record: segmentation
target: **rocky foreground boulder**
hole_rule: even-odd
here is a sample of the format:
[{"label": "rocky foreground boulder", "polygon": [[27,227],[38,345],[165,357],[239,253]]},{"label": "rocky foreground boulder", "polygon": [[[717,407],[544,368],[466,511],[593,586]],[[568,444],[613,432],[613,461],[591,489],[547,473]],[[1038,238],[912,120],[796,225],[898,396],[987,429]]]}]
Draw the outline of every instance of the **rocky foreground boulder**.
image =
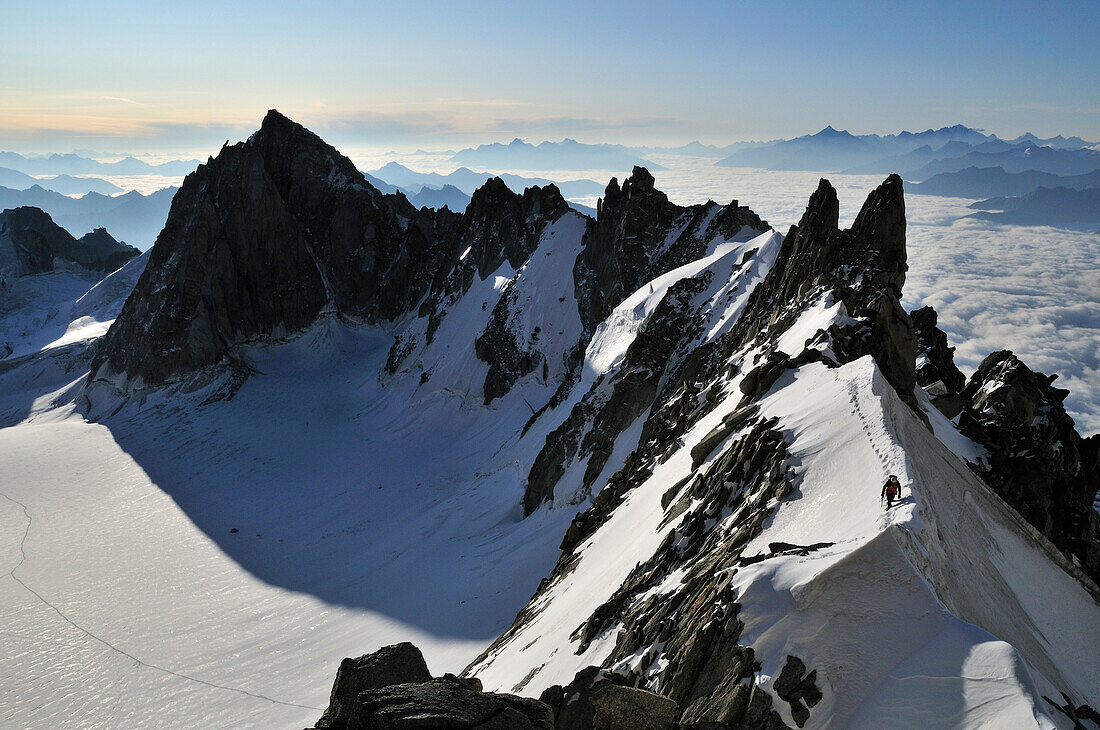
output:
[{"label": "rocky foreground boulder", "polygon": [[567,686],[553,685],[543,692],[539,699],[552,707],[555,729],[560,730],[576,730],[632,728],[636,730],[673,730],[678,727],[679,709],[671,699],[637,687],[640,678],[631,678],[592,666],[580,671]]},{"label": "rocky foreground boulder", "polygon": [[[420,651],[409,642],[385,647],[356,659],[344,659],[337,673],[328,708],[314,727],[329,730],[783,730],[787,727],[772,708],[772,697],[752,684],[737,685],[730,703],[716,721],[691,719],[673,699],[641,688],[642,676],[613,672],[593,666],[580,670],[568,685],[547,687],[538,700],[507,694],[483,692],[481,682],[474,677],[430,677]],[[816,672],[807,673],[801,661],[792,656],[775,684],[780,697],[791,704],[800,727],[809,715],[806,705],[813,706],[822,696],[815,683]]]},{"label": "rocky foreground boulder", "polygon": [[440,678],[431,677],[419,648],[408,642],[384,647],[371,654],[343,660],[337,673],[327,710],[314,727],[329,730],[549,730],[553,727],[550,707],[539,701],[505,694],[483,693],[480,681],[447,675]]},{"label": "rocky foreground boulder", "polygon": [[386,646],[373,653],[356,658],[345,658],[339,667],[330,697],[329,706],[315,727],[333,730],[343,730],[347,727],[360,692],[398,684],[427,682],[432,679],[421,651],[411,643],[404,642],[399,644]]},{"label": "rocky foreground boulder", "polygon": [[349,730],[550,730],[554,727],[551,722],[549,708],[542,702],[512,695],[482,692],[478,683],[448,675],[421,683],[399,684],[362,692],[359,696],[348,723]]}]

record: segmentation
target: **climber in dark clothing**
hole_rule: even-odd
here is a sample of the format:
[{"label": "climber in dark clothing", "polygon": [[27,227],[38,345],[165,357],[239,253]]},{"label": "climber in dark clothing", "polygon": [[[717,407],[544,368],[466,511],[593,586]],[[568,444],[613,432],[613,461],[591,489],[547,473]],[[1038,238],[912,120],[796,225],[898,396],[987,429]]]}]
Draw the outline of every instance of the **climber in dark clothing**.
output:
[{"label": "climber in dark clothing", "polygon": [[881,498],[886,501],[888,509],[892,507],[892,504],[895,499],[900,499],[901,486],[896,475],[891,474],[882,487]]}]

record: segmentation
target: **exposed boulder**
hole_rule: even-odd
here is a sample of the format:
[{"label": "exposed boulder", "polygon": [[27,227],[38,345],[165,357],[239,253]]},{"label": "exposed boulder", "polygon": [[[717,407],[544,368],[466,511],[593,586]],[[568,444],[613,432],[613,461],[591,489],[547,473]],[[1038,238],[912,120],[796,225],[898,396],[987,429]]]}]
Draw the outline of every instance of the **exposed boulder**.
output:
[{"label": "exposed boulder", "polygon": [[805,665],[798,657],[788,655],[785,665],[775,680],[773,688],[777,696],[790,704],[792,716],[799,728],[804,727],[811,714],[809,709],[817,705],[824,696],[816,685],[816,669],[807,673]]},{"label": "exposed boulder", "polygon": [[964,405],[958,422],[963,433],[987,449],[988,463],[977,468],[987,483],[1005,500],[1062,551],[1075,560],[1095,582],[1100,582],[1100,516],[1093,507],[1100,481],[1100,466],[1096,461],[1100,437],[1081,438],[1062,403],[1069,392],[1051,385],[1056,377],[1034,372],[1009,351],[998,351],[985,358],[961,393]]},{"label": "exposed boulder", "polygon": [[505,694],[484,693],[480,680],[447,674],[440,678],[432,678],[420,650],[411,643],[405,642],[384,647],[371,654],[343,660],[337,672],[328,707],[314,727],[332,730],[548,730],[553,728],[550,707],[538,701]]},{"label": "exposed boulder", "polygon": [[377,689],[397,684],[422,683],[432,679],[421,651],[411,643],[404,642],[399,644],[386,646],[373,653],[356,658],[345,658],[340,664],[330,696],[329,706],[314,727],[334,730],[344,730],[348,727],[356,700],[361,692],[371,689]]},{"label": "exposed boulder", "polygon": [[543,692],[539,700],[551,706],[556,730],[675,730],[680,713],[676,703],[670,699],[637,687],[638,677],[632,678],[592,666],[580,671],[567,686],[554,685]]}]

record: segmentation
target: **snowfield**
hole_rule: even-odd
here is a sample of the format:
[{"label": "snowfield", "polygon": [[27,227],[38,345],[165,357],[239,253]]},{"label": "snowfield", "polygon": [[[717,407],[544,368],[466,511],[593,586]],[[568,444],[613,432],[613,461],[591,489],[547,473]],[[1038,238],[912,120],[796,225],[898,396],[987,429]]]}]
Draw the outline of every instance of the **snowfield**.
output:
[{"label": "snowfield", "polygon": [[[728,331],[775,259],[781,237],[773,232],[749,240],[711,241],[707,256],[646,284],[614,310],[586,346],[579,387],[524,428],[563,380],[569,346],[581,332],[571,277],[583,220],[569,213],[546,231],[542,247],[517,271],[506,264],[455,301],[429,343],[424,318],[365,328],[327,314],[298,336],[245,348],[240,357],[254,373],[242,383],[226,375],[119,398],[104,388],[81,390],[86,372],[73,364],[73,352],[104,331],[129,290],[123,277],[61,293],[57,325],[0,365],[0,619],[0,725],[7,727],[303,727],[323,710],[339,660],[403,640],[422,647],[432,673],[459,672],[507,628],[554,566],[565,529],[594,496],[579,489],[584,463],[572,465],[553,501],[522,519],[526,475],[547,437],[586,391],[604,387],[672,284],[689,277],[710,277],[692,304],[707,307],[706,341]],[[789,440],[797,484],[744,554],[764,551],[769,542],[834,543],[808,556],[777,556],[729,572],[766,688],[792,653],[817,670],[824,697],[807,727],[1072,727],[1043,697],[1070,691],[1077,702],[1100,706],[1100,606],[1073,576],[1067,562],[973,476],[961,458],[978,451],[923,399],[934,434],[902,403],[868,356],[834,370],[814,362],[782,375],[759,405]],[[471,669],[490,689],[533,694],[607,658],[616,638],[610,630],[577,655],[573,632],[676,527],[663,521],[662,495],[692,472],[691,449],[737,407],[741,372],[724,384],[726,396],[578,550],[577,566],[542,593],[537,615]],[[541,335],[551,367],[524,375],[506,395],[485,406],[480,389],[488,367],[475,356],[473,341],[501,296],[514,297],[512,330],[523,343]],[[843,306],[822,299],[790,327],[780,344],[794,356],[819,329],[848,320]],[[618,437],[595,493],[637,445],[645,413]],[[907,485],[900,505],[884,514],[877,493],[888,472]],[[388,353],[398,333],[413,344],[394,376],[384,375]],[[659,677],[660,660],[639,669]],[[675,588],[675,572],[656,591]],[[774,706],[794,726],[785,703]]]}]

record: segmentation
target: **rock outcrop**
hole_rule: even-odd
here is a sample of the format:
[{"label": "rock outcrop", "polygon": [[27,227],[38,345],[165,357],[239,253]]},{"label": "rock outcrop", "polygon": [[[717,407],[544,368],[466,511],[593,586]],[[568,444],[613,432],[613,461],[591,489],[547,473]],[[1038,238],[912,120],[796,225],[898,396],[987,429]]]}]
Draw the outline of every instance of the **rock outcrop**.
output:
[{"label": "rock outcrop", "polygon": [[564,687],[557,685],[550,687],[542,693],[539,700],[551,706],[555,730],[676,730],[680,709],[668,698],[637,687],[638,677],[631,678],[592,666],[580,671],[570,683]]},{"label": "rock outcrop", "polygon": [[114,271],[139,254],[137,249],[117,241],[104,229],[98,228],[78,240],[54,222],[49,215],[40,209],[32,207],[21,207],[0,212],[0,276],[13,277],[51,272],[60,267],[79,267],[102,275]]},{"label": "rock outcrop", "polygon": [[91,270],[107,274],[116,271],[140,253],[136,248],[118,241],[103,227],[97,227],[77,240],[77,262]]},{"label": "rock outcrop", "polygon": [[1008,350],[989,354],[960,393],[964,406],[958,422],[964,434],[987,449],[988,463],[976,467],[984,480],[1007,502],[1086,572],[1094,582],[1100,582],[1100,516],[1093,507],[1100,484],[1100,437],[1081,438],[1062,403],[1069,392],[1051,385],[1057,376],[1048,376],[1031,370]]},{"label": "rock outcrop", "polygon": [[344,659],[337,673],[328,708],[314,727],[329,730],[552,730],[551,709],[545,704],[535,700],[504,694],[484,693],[478,680],[459,678],[449,674],[439,678],[432,678],[419,649],[407,642],[386,647],[357,659]]},{"label": "rock outcrop", "polygon": [[612,178],[597,205],[597,220],[586,232],[584,251],[578,256],[574,270],[574,282],[585,334],[591,334],[615,306],[643,284],[657,276],[703,255],[708,241],[719,233],[729,240],[743,227],[760,233],[770,227],[752,211],[733,202],[712,219],[707,218],[713,212],[714,204],[681,207],[670,202],[665,194],[654,187],[654,179],[647,169],[636,166],[620,188],[617,179]]},{"label": "rock outcrop", "polygon": [[451,675],[422,683],[393,685],[360,693],[348,725],[348,730],[553,730],[549,709],[543,702],[511,695],[482,692],[469,682]]},{"label": "rock outcrop", "polygon": [[917,382],[932,398],[935,405],[950,418],[954,418],[962,407],[958,395],[966,383],[966,378],[956,366],[953,359],[954,348],[948,345],[947,336],[937,325],[937,314],[932,307],[927,306],[910,312],[917,349],[916,374]]}]

